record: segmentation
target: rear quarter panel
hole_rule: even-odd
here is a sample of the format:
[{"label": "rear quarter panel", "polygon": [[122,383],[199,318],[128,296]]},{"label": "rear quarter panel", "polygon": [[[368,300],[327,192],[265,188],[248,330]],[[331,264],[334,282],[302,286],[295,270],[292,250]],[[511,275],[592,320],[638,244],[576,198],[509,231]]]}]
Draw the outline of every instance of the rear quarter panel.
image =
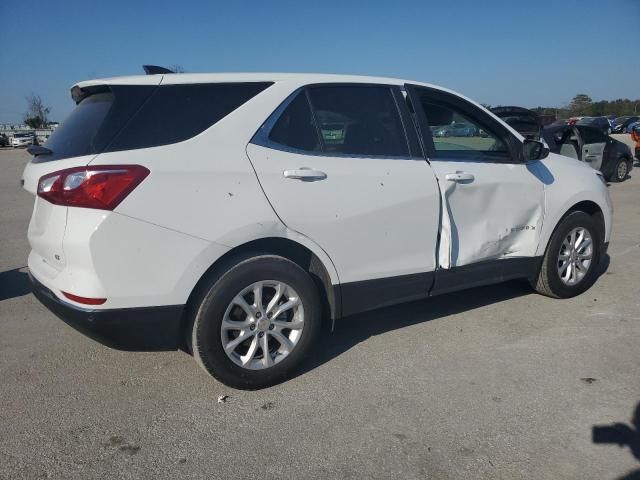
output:
[{"label": "rear quarter panel", "polygon": [[[147,167],[152,173],[115,209],[116,213],[146,222],[224,247],[225,251],[253,240],[274,237],[288,238],[309,248],[324,264],[334,284],[340,283],[335,268],[326,253],[310,239],[285,227],[276,214],[266,197],[246,153],[246,147],[255,133],[265,120],[290,93],[298,87],[299,83],[282,81],[276,83],[197,136],[182,142],[158,147],[100,154],[91,161],[91,165],[124,164],[138,164]],[[204,254],[205,269],[216,259]]]}]

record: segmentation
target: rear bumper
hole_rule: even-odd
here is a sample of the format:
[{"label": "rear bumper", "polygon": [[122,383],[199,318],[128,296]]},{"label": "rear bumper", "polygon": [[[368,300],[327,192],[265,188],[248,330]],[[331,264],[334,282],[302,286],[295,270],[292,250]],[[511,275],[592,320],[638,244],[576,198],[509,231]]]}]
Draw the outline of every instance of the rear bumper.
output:
[{"label": "rear bumper", "polygon": [[62,301],[40,282],[30,275],[33,286],[33,293],[39,301],[58,317],[70,326],[101,344],[118,350],[137,351],[154,351],[177,350],[182,343],[181,334],[181,322],[185,305],[97,310],[79,308]]}]

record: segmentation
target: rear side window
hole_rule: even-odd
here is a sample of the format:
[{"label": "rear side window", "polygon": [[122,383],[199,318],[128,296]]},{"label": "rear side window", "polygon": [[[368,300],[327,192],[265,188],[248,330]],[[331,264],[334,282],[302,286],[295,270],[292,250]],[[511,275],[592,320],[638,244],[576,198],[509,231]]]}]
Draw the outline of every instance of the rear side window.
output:
[{"label": "rear side window", "polygon": [[305,92],[301,91],[296,97],[287,107],[277,120],[269,135],[270,140],[279,144],[301,150],[308,151],[320,151],[320,144],[317,131]]},{"label": "rear side window", "polygon": [[262,83],[192,84],[166,85],[158,87],[152,96],[131,120],[108,148],[108,152],[165,145],[186,140],[197,135],[216,123],[259,93],[268,87],[272,83],[260,82]]},{"label": "rear side window", "polygon": [[145,148],[170,144],[186,140],[204,131],[269,86],[269,82],[206,84],[190,84],[158,86],[110,86],[108,90],[93,93],[81,101],[63,123],[51,136],[44,145],[54,153],[35,157],[39,162],[107,152]]},{"label": "rear side window", "polygon": [[355,156],[409,156],[408,146],[402,122],[391,89],[383,86],[322,86],[309,88],[309,94],[325,152]]}]

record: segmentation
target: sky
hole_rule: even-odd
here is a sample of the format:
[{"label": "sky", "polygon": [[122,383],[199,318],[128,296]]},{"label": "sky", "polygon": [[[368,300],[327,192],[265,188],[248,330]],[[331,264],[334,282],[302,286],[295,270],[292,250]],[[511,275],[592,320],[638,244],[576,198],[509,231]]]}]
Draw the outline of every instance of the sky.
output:
[{"label": "sky", "polygon": [[142,73],[142,64],[180,65],[188,72],[238,72],[243,71],[344,73],[405,78],[445,86],[490,105],[565,106],[576,93],[586,93],[596,100],[640,97],[640,0],[487,0],[317,1],[249,1],[245,0],[207,1],[95,1],[37,0],[18,2],[0,1],[0,123],[20,123],[26,108],[25,96],[36,93],[51,107],[50,120],[62,121],[73,107],[68,88],[80,80]]}]

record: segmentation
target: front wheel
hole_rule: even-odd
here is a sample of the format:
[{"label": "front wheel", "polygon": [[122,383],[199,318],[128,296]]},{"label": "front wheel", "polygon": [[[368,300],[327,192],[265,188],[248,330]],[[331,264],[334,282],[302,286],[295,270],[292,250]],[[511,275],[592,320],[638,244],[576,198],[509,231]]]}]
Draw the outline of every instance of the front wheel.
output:
[{"label": "front wheel", "polygon": [[546,251],[541,267],[534,285],[535,290],[544,295],[557,298],[567,298],[575,296],[587,290],[596,281],[601,254],[600,227],[593,218],[585,212],[577,211],[569,214],[560,222],[552,236]]},{"label": "front wheel", "polygon": [[317,341],[321,320],[321,303],[316,286],[308,274],[296,264],[284,258],[272,255],[259,255],[239,262],[211,284],[199,302],[193,321],[192,336],[192,348],[195,359],[206,371],[226,385],[242,389],[256,389],[271,386],[288,378],[304,359]]}]

